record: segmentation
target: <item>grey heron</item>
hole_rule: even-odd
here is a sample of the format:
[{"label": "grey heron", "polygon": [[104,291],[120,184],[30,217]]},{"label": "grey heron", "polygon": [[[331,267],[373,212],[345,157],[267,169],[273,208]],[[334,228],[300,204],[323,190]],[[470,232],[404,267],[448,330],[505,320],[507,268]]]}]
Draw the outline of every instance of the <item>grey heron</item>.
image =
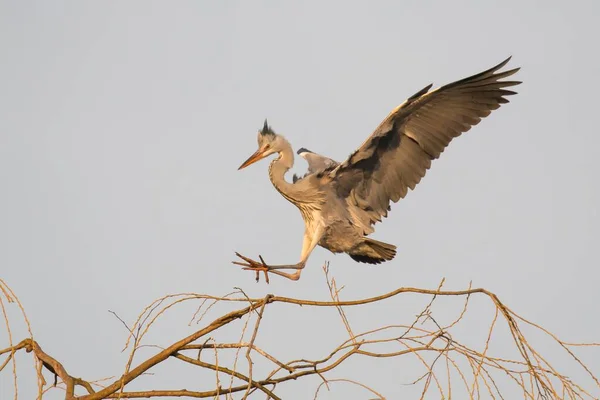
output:
[{"label": "grey heron", "polygon": [[357,262],[377,264],[394,259],[396,246],[369,238],[374,231],[374,224],[387,217],[391,202],[397,202],[406,196],[409,188],[413,190],[430,168],[432,160],[437,159],[452,139],[461,135],[507,101],[506,96],[517,94],[505,88],[517,85],[522,82],[502,79],[515,74],[520,68],[500,72],[510,58],[485,71],[430,91],[432,83],[414,94],[391,112],[357,150],[341,163],[304,149],[297,151],[308,163],[308,173],[302,177],[294,177],[292,182],[285,181],[285,175],[294,164],[294,153],[290,144],[282,135],[275,133],[266,120],[258,135],[258,149],[237,169],[242,169],[272,154],[278,154],[269,165],[269,177],[276,190],[286,199],[298,207],[305,223],[305,228],[300,261],[294,264],[274,265],[266,263],[262,257],[257,261],[236,253],[243,261],[233,263],[255,272],[258,282],[259,272],[263,272],[268,283],[268,272],[297,281],[312,251],[318,245],[335,253],[346,253]]}]

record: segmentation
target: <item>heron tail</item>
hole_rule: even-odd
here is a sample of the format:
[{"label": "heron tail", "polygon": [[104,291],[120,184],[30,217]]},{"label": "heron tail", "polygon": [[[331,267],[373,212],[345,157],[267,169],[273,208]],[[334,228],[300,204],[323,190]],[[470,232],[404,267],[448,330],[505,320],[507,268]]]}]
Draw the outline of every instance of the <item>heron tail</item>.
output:
[{"label": "heron tail", "polygon": [[396,246],[365,237],[361,243],[354,248],[348,253],[352,259],[358,262],[373,264],[377,264],[391,260],[396,256]]}]

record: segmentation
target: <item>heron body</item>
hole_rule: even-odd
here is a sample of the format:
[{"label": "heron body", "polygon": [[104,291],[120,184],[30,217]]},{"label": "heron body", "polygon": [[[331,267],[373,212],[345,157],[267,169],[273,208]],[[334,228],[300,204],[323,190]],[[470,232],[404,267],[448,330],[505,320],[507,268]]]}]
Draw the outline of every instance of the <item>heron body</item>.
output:
[{"label": "heron body", "polygon": [[[516,93],[504,88],[517,85],[522,82],[501,80],[517,72],[518,68],[498,73],[510,58],[490,69],[431,91],[431,84],[416,93],[390,113],[360,147],[341,163],[302,148],[297,153],[308,162],[308,172],[302,177],[293,176],[292,182],[286,181],[285,176],[294,164],[294,153],[290,144],[283,136],[275,133],[266,120],[258,135],[258,150],[241,165],[241,169],[272,154],[277,154],[269,166],[269,178],[278,192],[300,209],[305,225],[303,245],[299,262],[295,264],[273,265],[238,255],[244,262],[234,262],[256,272],[264,271],[267,281],[269,272],[297,281],[313,249],[318,245],[335,253],[346,253],[357,262],[376,264],[393,259],[396,254],[396,246],[367,237],[375,231],[373,226],[387,216],[391,203],[399,201],[421,181],[434,159],[438,158],[452,139],[467,131],[507,101],[505,97]],[[284,270],[295,270],[291,274]]]}]

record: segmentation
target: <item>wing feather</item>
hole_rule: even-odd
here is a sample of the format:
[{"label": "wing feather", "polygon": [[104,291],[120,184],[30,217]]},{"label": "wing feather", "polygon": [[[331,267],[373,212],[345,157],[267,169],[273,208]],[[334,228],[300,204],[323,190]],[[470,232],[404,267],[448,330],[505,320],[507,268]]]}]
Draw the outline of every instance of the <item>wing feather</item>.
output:
[{"label": "wing feather", "polygon": [[340,164],[337,161],[313,152],[305,148],[301,148],[296,153],[306,160],[308,164],[308,171],[303,177],[299,177],[294,174],[293,179],[293,184],[300,180],[309,175],[322,172],[328,169],[334,168]]},{"label": "wing feather", "polygon": [[517,93],[504,88],[519,85],[519,81],[500,81],[518,72],[519,68],[498,72],[509,61],[510,57],[497,65],[480,73],[430,91],[431,84],[416,93],[395,109],[385,118],[370,137],[344,162],[325,171],[335,186],[338,196],[345,198],[355,222],[362,227],[365,235],[373,231],[372,225],[387,216],[391,203],[406,197],[409,187],[412,191],[425,175],[433,160],[438,158],[453,139],[466,132],[503,104],[508,103],[506,97]]}]

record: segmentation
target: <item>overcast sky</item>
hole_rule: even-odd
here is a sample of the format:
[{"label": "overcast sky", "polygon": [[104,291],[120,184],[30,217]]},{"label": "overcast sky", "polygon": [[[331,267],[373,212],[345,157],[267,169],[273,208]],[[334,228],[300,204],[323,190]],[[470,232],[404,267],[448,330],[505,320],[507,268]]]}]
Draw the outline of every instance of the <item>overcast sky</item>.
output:
[{"label": "overcast sky", "polygon": [[[596,1],[411,2],[141,1],[0,1],[0,276],[16,291],[26,309],[37,340],[73,374],[88,379],[120,374],[126,357],[120,353],[127,333],[108,309],[131,322],[152,299],[168,293],[193,292],[222,295],[239,286],[256,298],[268,293],[312,299],[328,298],[321,265],[327,260],[347,299],[381,294],[401,286],[435,288],[444,276],[449,289],[463,289],[470,283],[491,290],[516,311],[570,341],[599,341],[598,304],[600,218],[598,101],[600,61],[598,50],[600,4]],[[520,66],[518,95],[468,133],[454,141],[415,190],[394,207],[372,237],[399,246],[394,261],[371,267],[317,247],[298,283],[273,277],[270,285],[254,284],[253,275],[230,264],[235,251],[276,263],[297,263],[304,229],[299,212],[275,191],[268,179],[266,160],[239,172],[237,168],[256,148],[256,133],[265,118],[297,148],[304,147],[343,161],[394,107],[430,82],[438,86],[489,68],[512,54],[509,67]],[[267,316],[269,342],[286,358],[326,356],[329,346],[319,347],[319,332],[336,327],[327,344],[345,340],[336,313],[302,315],[306,340],[285,331],[299,316],[280,306]],[[355,360],[345,371],[392,398],[419,393],[399,384],[417,378],[398,361],[385,368]],[[190,333],[189,309],[173,311],[170,328],[156,331],[153,340],[165,346]],[[160,389],[209,389],[212,382],[193,379],[171,386],[173,371],[163,368],[132,389],[146,388],[153,378]],[[284,398],[309,398],[320,380],[316,378],[307,387],[291,385]],[[356,310],[353,322],[364,327],[379,325],[378,315]],[[21,373],[21,399],[32,399],[36,390],[31,375]],[[0,373],[0,399],[12,397],[12,378],[8,370]],[[595,372],[600,373],[599,350],[579,351]],[[346,399],[355,389],[339,386],[322,398]],[[27,334],[13,312],[15,341]],[[417,313],[427,298],[405,298]],[[9,343],[4,329],[0,328],[0,349]],[[304,172],[306,163],[299,158],[293,172]],[[29,367],[29,355],[18,358],[24,371]],[[541,343],[541,353],[552,355],[555,350]],[[579,370],[573,378],[586,379]]]}]

